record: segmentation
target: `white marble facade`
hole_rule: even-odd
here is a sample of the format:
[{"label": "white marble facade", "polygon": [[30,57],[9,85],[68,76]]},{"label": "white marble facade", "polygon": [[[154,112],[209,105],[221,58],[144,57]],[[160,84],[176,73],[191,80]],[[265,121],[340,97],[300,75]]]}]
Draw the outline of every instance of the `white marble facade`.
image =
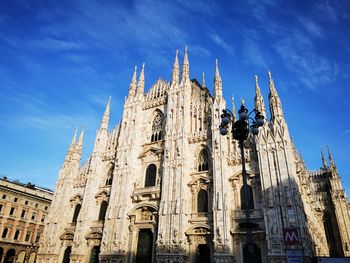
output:
[{"label": "white marble facade", "polygon": [[[216,62],[213,96],[208,92],[203,75],[203,83],[190,79],[190,68],[186,49],[180,74],[177,52],[170,81],[159,80],[145,93],[144,65],[137,81],[135,69],[124,106],[122,119],[113,129],[109,130],[110,99],[107,105],[91,156],[84,164],[80,165],[83,135],[83,130],[78,139],[74,136],[59,175],[52,204],[39,251],[38,262],[115,262],[204,262],[203,258],[215,262],[243,262],[243,249],[246,237],[245,228],[240,225],[246,218],[241,206],[242,177],[241,172],[241,158],[237,143],[229,136],[221,136],[219,132],[220,114],[226,107],[218,65]],[[308,172],[290,137],[281,104],[270,72],[268,103],[271,117],[260,130],[256,138],[251,137],[247,140],[245,153],[251,198],[249,206],[251,217],[257,225],[254,230],[254,241],[261,254],[261,262],[286,262],[285,249],[302,249],[306,261],[315,255],[340,254],[350,256],[350,234],[349,206],[331,155],[329,166],[324,159],[322,170],[312,173]],[[299,245],[285,246],[283,239],[283,228],[297,228],[301,241]],[[256,77],[255,82],[255,107],[266,116],[265,104]],[[337,237],[330,237],[326,229],[330,220]],[[331,185],[331,189],[317,189],[322,184]]]}]

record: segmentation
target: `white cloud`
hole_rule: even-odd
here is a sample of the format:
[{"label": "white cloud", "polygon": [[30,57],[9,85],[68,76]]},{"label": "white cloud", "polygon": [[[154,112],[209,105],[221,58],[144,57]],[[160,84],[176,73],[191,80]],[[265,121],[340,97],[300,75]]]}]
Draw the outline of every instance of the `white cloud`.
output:
[{"label": "white cloud", "polygon": [[319,54],[315,49],[310,38],[303,33],[295,31],[297,32],[290,32],[290,36],[284,38],[276,43],[276,50],[284,62],[284,63],[291,71],[296,72],[303,83],[309,88],[314,89],[321,85],[327,84],[333,81],[338,74],[338,67],[336,62],[330,60],[326,57]]},{"label": "white cloud", "polygon": [[227,53],[232,54],[234,53],[234,47],[229,44],[222,38],[218,35],[214,33],[210,35],[211,39],[219,46],[227,52]]},{"label": "white cloud", "polygon": [[268,63],[268,61],[265,54],[261,50],[257,41],[250,39],[246,39],[244,42],[242,53],[244,54],[244,62],[248,64],[256,66],[262,68],[267,69],[267,64],[272,65],[272,62]]},{"label": "white cloud", "polygon": [[310,19],[307,19],[309,18],[299,16],[298,19],[299,23],[300,23],[302,28],[310,35],[314,37],[320,38],[324,37],[324,34],[322,28],[316,23]]}]

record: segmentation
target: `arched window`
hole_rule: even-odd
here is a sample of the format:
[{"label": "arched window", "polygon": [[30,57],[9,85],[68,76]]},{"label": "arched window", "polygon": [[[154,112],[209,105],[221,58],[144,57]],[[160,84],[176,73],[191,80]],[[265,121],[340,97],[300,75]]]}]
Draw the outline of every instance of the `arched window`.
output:
[{"label": "arched window", "polygon": [[152,129],[151,142],[153,142],[157,141],[162,140],[163,121],[163,117],[161,113],[157,113],[157,114],[154,119],[152,125]]},{"label": "arched window", "polygon": [[3,262],[14,262],[14,258],[16,253],[15,249],[11,249],[7,251],[6,256]]},{"label": "arched window", "polygon": [[245,201],[244,186],[242,186],[240,191],[241,201],[241,209],[243,210],[250,209],[254,209],[254,205],[253,194],[252,187],[248,185],[247,186],[248,196],[247,205],[246,207]]},{"label": "arched window", "polygon": [[90,259],[90,263],[98,263],[99,261],[100,246],[94,246],[91,251]]},{"label": "arched window", "polygon": [[203,190],[201,190],[198,192],[197,199],[197,212],[199,213],[204,212],[208,212],[208,198],[207,191]]},{"label": "arched window", "polygon": [[152,164],[150,164],[147,168],[146,172],[145,181],[145,187],[155,186],[156,182],[156,175],[157,169],[156,165]]},{"label": "arched window", "polygon": [[101,204],[99,215],[98,221],[99,220],[105,220],[106,213],[108,205],[107,201],[103,201]]},{"label": "arched window", "polygon": [[81,204],[77,204],[75,208],[74,214],[73,217],[72,222],[75,223],[77,222],[77,219],[79,215],[81,208]]},{"label": "arched window", "polygon": [[31,237],[31,232],[29,231],[26,232],[25,241],[28,242],[29,242],[29,241]]},{"label": "arched window", "polygon": [[112,185],[113,178],[114,164],[112,164],[109,169],[107,174],[106,185]]},{"label": "arched window", "polygon": [[199,155],[198,160],[198,170],[199,172],[203,171],[207,171],[209,168],[208,158],[208,154],[206,150],[204,149],[202,149]]},{"label": "arched window", "polygon": [[8,228],[4,228],[2,235],[2,238],[6,238],[8,233]]},{"label": "arched window", "polygon": [[18,240],[20,232],[20,230],[16,230],[14,237],[14,240]]},{"label": "arched window", "polygon": [[65,249],[64,254],[64,255],[62,263],[69,263],[70,261],[71,250],[71,246],[69,246]]}]

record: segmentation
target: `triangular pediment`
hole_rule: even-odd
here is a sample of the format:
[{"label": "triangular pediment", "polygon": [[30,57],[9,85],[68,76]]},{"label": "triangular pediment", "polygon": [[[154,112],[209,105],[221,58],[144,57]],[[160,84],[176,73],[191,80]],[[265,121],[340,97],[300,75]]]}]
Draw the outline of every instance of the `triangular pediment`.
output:
[{"label": "triangular pediment", "polygon": [[107,190],[103,189],[104,190],[100,190],[95,196],[95,198],[104,197],[108,197],[109,196],[109,192]]},{"label": "triangular pediment", "polygon": [[74,233],[72,232],[67,232],[63,233],[60,237],[60,240],[73,240],[74,238]]},{"label": "triangular pediment", "polygon": [[101,240],[102,238],[102,232],[100,231],[92,231],[88,233],[85,237],[85,239],[97,239]]},{"label": "triangular pediment", "polygon": [[209,177],[208,179],[208,176],[202,175],[198,175],[200,176],[197,176],[193,179],[192,179],[188,185],[190,186],[193,185],[197,184],[198,181],[202,181],[204,183],[210,183],[212,181]]},{"label": "triangular pediment", "polygon": [[146,148],[145,148],[143,152],[139,155],[139,158],[145,158],[146,156],[155,155],[160,155],[162,152],[163,151],[162,148],[155,146],[150,146]]}]

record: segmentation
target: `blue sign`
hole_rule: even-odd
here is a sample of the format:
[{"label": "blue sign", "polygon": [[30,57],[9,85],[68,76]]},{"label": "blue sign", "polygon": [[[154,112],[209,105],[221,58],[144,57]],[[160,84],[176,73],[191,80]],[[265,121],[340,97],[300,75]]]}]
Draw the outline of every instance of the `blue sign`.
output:
[{"label": "blue sign", "polygon": [[299,249],[286,249],[286,253],[287,263],[303,263],[303,250]]}]

